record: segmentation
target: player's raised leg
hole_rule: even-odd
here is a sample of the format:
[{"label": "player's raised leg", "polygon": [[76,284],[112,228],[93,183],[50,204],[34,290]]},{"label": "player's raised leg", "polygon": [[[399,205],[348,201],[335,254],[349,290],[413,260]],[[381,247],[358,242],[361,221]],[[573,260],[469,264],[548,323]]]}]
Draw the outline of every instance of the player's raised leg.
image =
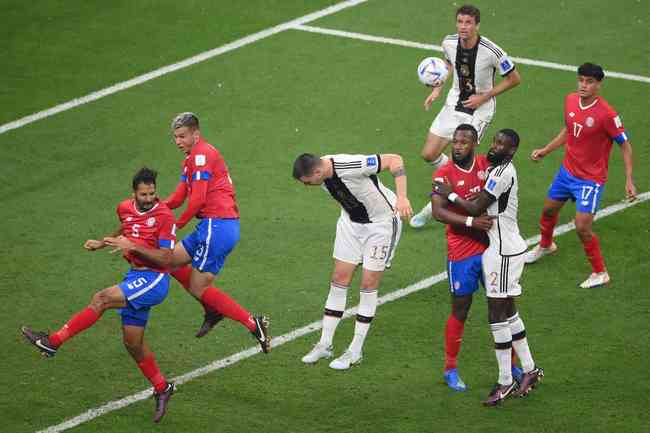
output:
[{"label": "player's raised leg", "polygon": [[321,335],[319,342],[302,358],[302,362],[312,364],[323,358],[331,358],[333,351],[333,339],[338,325],[345,311],[348,291],[351,280],[358,265],[354,263],[349,263],[338,259],[334,259],[334,267],[331,279],[329,292],[326,301],[324,311]]},{"label": "player's raised leg", "polygon": [[[443,153],[450,139],[437,135],[430,131],[429,131],[424,145],[421,152],[422,158],[433,166],[434,172],[439,167],[445,164],[450,159]],[[415,228],[421,228],[432,218],[432,212],[431,203],[429,199],[426,205],[416,214],[410,219],[409,224]]]}]

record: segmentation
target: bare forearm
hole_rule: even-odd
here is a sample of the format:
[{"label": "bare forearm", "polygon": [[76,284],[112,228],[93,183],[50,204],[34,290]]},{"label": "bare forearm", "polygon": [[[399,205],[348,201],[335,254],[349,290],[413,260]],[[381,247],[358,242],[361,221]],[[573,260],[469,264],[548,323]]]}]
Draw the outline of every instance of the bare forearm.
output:
[{"label": "bare forearm", "polygon": [[434,198],[432,198],[432,213],[434,218],[441,223],[459,226],[466,226],[467,216],[463,216],[453,212],[440,205],[437,205]]},{"label": "bare forearm", "polygon": [[552,152],[566,143],[567,137],[567,131],[564,127],[557,136],[543,148],[544,156]]},{"label": "bare forearm", "polygon": [[487,93],[489,97],[495,97],[520,84],[521,78],[517,70],[514,70],[496,85],[489,91]]},{"label": "bare forearm", "polygon": [[138,245],[134,245],[134,246],[128,250],[131,254],[141,259],[158,267],[169,267],[171,260],[171,250],[167,249],[151,249],[143,247]]},{"label": "bare forearm", "polygon": [[633,153],[631,144],[626,140],[621,146],[621,150],[624,164],[626,179],[631,180],[633,172]]}]

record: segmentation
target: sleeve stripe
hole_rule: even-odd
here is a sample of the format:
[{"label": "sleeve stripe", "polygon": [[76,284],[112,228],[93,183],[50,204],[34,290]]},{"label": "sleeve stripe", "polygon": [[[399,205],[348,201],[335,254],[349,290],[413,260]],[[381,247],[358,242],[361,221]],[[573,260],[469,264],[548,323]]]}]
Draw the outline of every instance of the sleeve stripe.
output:
[{"label": "sleeve stripe", "polygon": [[203,171],[198,171],[194,173],[192,177],[192,180],[198,181],[199,180],[209,180],[210,178],[211,177],[209,172]]},{"label": "sleeve stripe", "polygon": [[502,57],[505,53],[498,47],[490,41],[488,41],[481,37],[480,44],[485,46],[487,48],[491,49],[498,57]]},{"label": "sleeve stripe", "polygon": [[164,248],[173,249],[175,245],[175,241],[174,240],[160,239],[159,242],[159,246],[160,248]]},{"label": "sleeve stripe", "polygon": [[623,132],[621,133],[615,137],[614,136],[614,141],[616,141],[619,145],[625,143],[627,140],[628,142],[628,137],[626,133],[627,132]]},{"label": "sleeve stripe", "polygon": [[181,175],[180,177],[180,181],[182,182],[186,182],[187,180],[187,176],[185,175]]},{"label": "sleeve stripe", "polygon": [[376,154],[377,162],[377,173],[380,173],[381,171],[381,159],[380,154]]}]

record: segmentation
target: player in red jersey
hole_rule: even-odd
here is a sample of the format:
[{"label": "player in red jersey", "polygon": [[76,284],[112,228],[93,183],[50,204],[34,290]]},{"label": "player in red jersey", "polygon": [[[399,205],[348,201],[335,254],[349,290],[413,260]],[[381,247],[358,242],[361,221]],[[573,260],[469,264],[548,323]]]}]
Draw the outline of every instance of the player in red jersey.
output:
[{"label": "player in red jersey", "polygon": [[[164,201],[172,210],[182,205],[189,194],[189,201],[186,209],[179,218],[177,224],[179,230],[195,217],[200,220],[194,231],[174,248],[173,254],[165,261],[157,261],[162,265],[177,269],[170,274],[180,282],[187,291],[203,304],[206,311],[204,323],[196,336],[201,336],[208,332],[224,315],[243,324],[259,342],[264,354],[270,350],[270,337],[267,330],[269,320],[263,316],[253,316],[219,288],[212,286],[212,282],[223,266],[227,257],[239,241],[239,214],[233,184],[221,153],[201,137],[198,118],[192,112],[178,114],[172,122],[172,130],[176,145],[186,156],[183,162],[181,180],[176,190]],[[150,250],[141,248],[121,237],[112,244],[144,259],[156,261]]]},{"label": "player in red jersey", "polygon": [[[457,368],[457,360],[464,332],[464,325],[472,303],[473,295],[479,288],[479,281],[483,285],[482,262],[482,255],[488,245],[487,231],[492,226],[492,218],[485,216],[473,218],[465,211],[437,194],[432,194],[431,199],[434,219],[446,224],[446,232],[448,256],[447,270],[451,299],[451,312],[445,325],[445,355],[444,378],[449,387],[458,391],[466,391],[466,385],[460,377]],[[443,182],[450,185],[455,193],[462,198],[469,199],[481,191],[487,175],[489,163],[485,155],[475,155],[474,151],[478,143],[478,132],[471,124],[461,124],[456,129],[452,138],[452,160],[438,169],[433,176],[433,182]],[[523,373],[520,368],[515,366],[513,361],[512,374],[518,380]]]},{"label": "player in red jersey", "polygon": [[[131,268],[121,283],[104,289],[96,293],[87,307],[75,315],[59,330],[51,334],[31,330],[28,326],[22,326],[22,333],[45,357],[53,357],[64,342],[93,325],[107,309],[118,309],[122,319],[123,341],[126,348],[144,375],[153,384],[156,403],[154,422],[159,422],[166,412],[167,404],[175,389],[174,384],[167,381],[158,368],[154,354],[144,341],[144,333],[149,314],[150,308],[163,302],[167,295],[169,284],[168,269],[129,254],[124,254],[124,258],[130,263]],[[133,178],[133,198],[123,200],[116,209],[121,225],[117,231],[103,240],[87,240],[84,245],[85,250],[94,251],[107,247],[107,239],[119,234],[148,250],[162,261],[171,256],[175,241],[174,215],[164,203],[159,202],[156,193],[156,172],[143,167]]]},{"label": "player in red jersey", "polygon": [[533,151],[531,157],[534,161],[538,161],[562,145],[566,145],[565,157],[559,171],[553,181],[545,201],[540,221],[541,235],[541,242],[526,254],[526,263],[534,263],[542,257],[556,251],[557,247],[553,240],[553,230],[558,220],[560,210],[568,198],[576,202],[576,215],[575,220],[576,230],[592,268],[592,274],[579,286],[583,288],[591,288],[609,283],[610,279],[602,255],[599,240],[592,230],[593,220],[601,199],[608,173],[608,162],[613,140],[620,146],[625,167],[627,199],[633,200],[636,196],[636,190],[632,176],[633,163],[632,148],[619,115],[599,94],[604,74],[601,66],[586,62],[578,68],[578,92],[567,95],[565,102],[564,117],[565,125],[557,136],[544,147]]}]

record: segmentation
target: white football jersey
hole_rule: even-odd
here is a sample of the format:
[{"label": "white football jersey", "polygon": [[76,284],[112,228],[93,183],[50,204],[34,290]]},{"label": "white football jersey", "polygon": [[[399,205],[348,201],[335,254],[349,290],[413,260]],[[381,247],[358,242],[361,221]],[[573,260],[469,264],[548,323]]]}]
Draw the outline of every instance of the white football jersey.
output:
[{"label": "white football jersey", "polygon": [[511,161],[495,167],[491,170],[485,183],[484,190],[496,199],[488,208],[487,214],[496,217],[488,233],[490,243],[489,248],[502,256],[515,256],[524,253],[527,248],[527,244],[520,234],[517,220],[518,204],[518,182],[516,169]]},{"label": "white football jersey", "polygon": [[341,215],[349,218],[353,222],[365,224],[369,223],[389,220],[393,219],[396,196],[392,191],[383,185],[376,175],[381,169],[381,162],[379,154],[371,155],[357,155],[340,154],[323,156],[322,159],[330,159],[333,164],[334,177],[324,180],[323,186],[341,206]]},{"label": "white football jersey", "polygon": [[[475,48],[465,49],[461,48],[458,34],[446,36],[441,43],[446,60],[453,66],[453,84],[447,96],[445,104],[454,107],[458,110],[472,115],[474,110],[463,107],[461,101],[466,100],[470,95],[485,92],[493,88],[496,70],[502,76],[506,76],[515,69],[514,63],[501,48],[485,37],[480,36]],[[496,106],[496,101],[494,97],[484,104],[494,112]]]}]

